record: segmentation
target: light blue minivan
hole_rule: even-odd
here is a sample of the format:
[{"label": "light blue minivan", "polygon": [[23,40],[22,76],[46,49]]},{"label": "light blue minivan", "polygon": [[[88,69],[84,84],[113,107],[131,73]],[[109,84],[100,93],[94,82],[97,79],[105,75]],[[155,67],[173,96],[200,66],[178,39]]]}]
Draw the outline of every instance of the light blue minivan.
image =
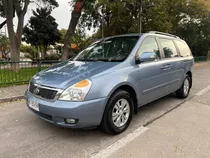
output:
[{"label": "light blue minivan", "polygon": [[194,59],[188,46],[185,41],[174,35],[154,31],[143,34],[132,34],[115,36],[102,39],[94,43],[82,51],[75,57],[71,60],[60,63],[36,74],[31,80],[28,89],[25,94],[27,105],[31,111],[41,118],[56,125],[72,128],[86,128],[99,126],[102,130],[110,134],[118,134],[126,130],[132,119],[133,114],[137,112],[138,107],[139,107],[174,92],[180,98],[186,98],[192,86],[192,71]]}]

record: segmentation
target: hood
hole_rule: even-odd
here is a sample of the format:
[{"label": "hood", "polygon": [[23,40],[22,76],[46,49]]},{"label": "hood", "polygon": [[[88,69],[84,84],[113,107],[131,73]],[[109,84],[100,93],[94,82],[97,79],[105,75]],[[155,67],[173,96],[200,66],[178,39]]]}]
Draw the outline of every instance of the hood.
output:
[{"label": "hood", "polygon": [[64,89],[82,80],[87,79],[88,79],[115,66],[120,63],[116,62],[89,62],[71,61],[66,61],[53,66],[45,70],[40,72],[33,77],[32,82],[35,83],[46,86]]}]

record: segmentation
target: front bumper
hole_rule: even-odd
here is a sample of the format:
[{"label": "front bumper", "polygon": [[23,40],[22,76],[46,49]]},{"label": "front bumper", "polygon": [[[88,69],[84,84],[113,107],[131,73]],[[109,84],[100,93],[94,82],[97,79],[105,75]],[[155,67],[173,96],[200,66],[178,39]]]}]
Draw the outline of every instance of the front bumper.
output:
[{"label": "front bumper", "polygon": [[[59,100],[53,101],[44,100],[39,98],[34,97],[28,90],[25,93],[26,104],[31,111],[44,120],[59,126],[67,127],[72,128],[85,128],[100,125],[102,118],[105,106],[106,100],[106,98],[103,98],[86,101],[80,102],[60,101]],[[39,105],[39,112],[32,109],[28,106],[28,100],[32,100],[38,103]],[[79,121],[75,124],[70,124],[66,123],[64,119],[65,119],[68,118],[76,119]]]}]

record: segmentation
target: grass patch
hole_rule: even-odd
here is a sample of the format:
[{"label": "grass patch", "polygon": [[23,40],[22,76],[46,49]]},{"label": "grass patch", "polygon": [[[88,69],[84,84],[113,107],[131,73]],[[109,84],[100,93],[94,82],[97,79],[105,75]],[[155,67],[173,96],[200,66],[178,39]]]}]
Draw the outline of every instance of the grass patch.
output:
[{"label": "grass patch", "polygon": [[[13,85],[18,85],[27,84],[33,76],[37,73],[38,73],[38,67],[29,67],[25,68],[22,68],[18,71],[17,72],[7,69],[4,68],[3,70],[1,67],[0,74],[0,87],[5,87]],[[42,70],[48,68],[46,67],[42,67]]]}]

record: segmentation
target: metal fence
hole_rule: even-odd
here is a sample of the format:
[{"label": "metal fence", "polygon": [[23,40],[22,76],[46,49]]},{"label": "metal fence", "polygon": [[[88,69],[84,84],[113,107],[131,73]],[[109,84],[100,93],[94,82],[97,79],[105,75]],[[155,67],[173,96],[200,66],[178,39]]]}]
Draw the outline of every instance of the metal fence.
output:
[{"label": "metal fence", "polygon": [[196,56],[194,57],[195,61],[196,62],[200,62],[207,61],[208,60],[207,56]]},{"label": "metal fence", "polygon": [[14,85],[28,83],[31,78],[38,72],[56,64],[60,62],[61,61],[28,61],[10,62],[6,62],[0,61],[0,87],[11,85]]},{"label": "metal fence", "polygon": [[[2,87],[10,85],[16,85],[21,84],[28,83],[31,78],[38,72],[47,68],[60,62],[61,61],[26,61],[12,62],[8,61],[4,62],[5,61],[0,61],[0,87]],[[196,62],[208,61],[206,60],[208,60],[206,56],[200,56],[198,57],[194,57]],[[15,69],[13,67],[14,65],[18,67],[19,68]]]}]

